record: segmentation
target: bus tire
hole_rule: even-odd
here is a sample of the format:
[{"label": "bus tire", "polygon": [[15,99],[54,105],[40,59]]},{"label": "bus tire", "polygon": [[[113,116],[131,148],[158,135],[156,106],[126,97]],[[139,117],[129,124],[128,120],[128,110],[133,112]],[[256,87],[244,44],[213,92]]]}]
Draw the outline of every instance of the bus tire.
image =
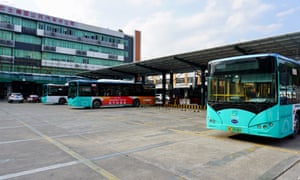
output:
[{"label": "bus tire", "polygon": [[293,135],[292,133],[291,138],[295,138],[299,133],[300,124],[299,119],[299,117],[297,113],[294,118],[293,125]]},{"label": "bus tire", "polygon": [[92,108],[95,109],[100,108],[102,104],[100,100],[96,99],[98,100],[94,100],[92,104]]},{"label": "bus tire", "polygon": [[134,99],[133,103],[133,107],[139,107],[140,106],[140,102],[139,99]]},{"label": "bus tire", "polygon": [[62,105],[66,103],[67,102],[65,98],[60,98],[58,102],[58,104]]}]

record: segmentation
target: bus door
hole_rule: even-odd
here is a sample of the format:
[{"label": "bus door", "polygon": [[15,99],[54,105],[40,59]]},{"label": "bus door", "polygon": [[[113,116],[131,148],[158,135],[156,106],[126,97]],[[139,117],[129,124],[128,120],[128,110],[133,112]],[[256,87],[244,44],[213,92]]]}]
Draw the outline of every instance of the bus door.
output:
[{"label": "bus door", "polygon": [[279,114],[279,118],[281,125],[281,130],[280,130],[282,134],[290,133],[292,131],[293,127],[293,120],[294,116],[293,111],[293,104],[297,103],[295,92],[295,85],[293,85],[297,83],[293,82],[296,79],[292,76],[297,74],[291,63],[287,62],[281,62],[279,68],[280,84],[279,82],[280,88],[280,103]]}]

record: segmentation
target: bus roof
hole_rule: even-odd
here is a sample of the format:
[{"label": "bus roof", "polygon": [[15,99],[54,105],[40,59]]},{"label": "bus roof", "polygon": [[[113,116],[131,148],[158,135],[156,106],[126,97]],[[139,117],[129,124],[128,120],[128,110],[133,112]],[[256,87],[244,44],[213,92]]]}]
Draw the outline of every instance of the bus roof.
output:
[{"label": "bus roof", "polygon": [[43,85],[52,86],[68,86],[65,84],[59,84],[47,83],[49,84],[45,84]]},{"label": "bus roof", "polygon": [[125,80],[121,80],[105,79],[102,79],[98,80],[72,80],[67,83],[74,82],[89,83],[104,83],[119,84],[136,84],[132,81]]},{"label": "bus roof", "polygon": [[217,62],[224,61],[239,59],[251,58],[258,57],[272,56],[276,57],[280,57],[282,59],[299,64],[300,64],[299,61],[297,61],[293,59],[291,59],[276,53],[263,53],[261,54],[256,54],[246,55],[236,56],[224,58],[218,59],[213,60],[208,62],[209,64]]},{"label": "bus roof", "polygon": [[104,82],[113,83],[111,82],[118,83],[134,83],[133,80],[122,80],[108,79],[100,79],[96,81],[99,82]]}]

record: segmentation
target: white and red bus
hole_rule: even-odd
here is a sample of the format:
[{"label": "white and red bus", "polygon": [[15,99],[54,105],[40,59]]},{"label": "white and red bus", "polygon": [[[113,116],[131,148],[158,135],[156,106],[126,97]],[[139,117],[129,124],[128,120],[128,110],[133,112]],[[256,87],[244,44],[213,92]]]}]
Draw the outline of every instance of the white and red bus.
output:
[{"label": "white and red bus", "polygon": [[154,85],[146,84],[139,84],[128,81],[118,80],[100,80],[96,81],[84,80],[75,80],[68,83],[69,87],[68,94],[68,105],[75,108],[92,108],[109,107],[113,107],[132,106],[137,107],[143,105],[155,105],[155,92]]}]

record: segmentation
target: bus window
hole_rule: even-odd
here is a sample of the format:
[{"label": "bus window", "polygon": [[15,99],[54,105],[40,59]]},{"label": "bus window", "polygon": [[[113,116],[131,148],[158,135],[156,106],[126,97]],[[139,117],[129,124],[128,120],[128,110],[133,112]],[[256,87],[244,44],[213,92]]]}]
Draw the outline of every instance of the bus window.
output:
[{"label": "bus window", "polygon": [[298,74],[297,70],[292,63],[286,62],[281,62],[279,67],[280,79],[280,97],[281,105],[288,104],[297,103],[295,102],[299,101],[299,88],[298,83],[299,85],[297,74]]},{"label": "bus window", "polygon": [[89,86],[80,86],[79,89],[79,96],[91,96],[91,87]]},{"label": "bus window", "polygon": [[122,88],[122,96],[129,96],[130,94],[130,87],[129,86],[125,86],[123,87]]},{"label": "bus window", "polygon": [[99,96],[105,96],[105,89],[103,87],[99,86],[98,87],[98,92]]}]

